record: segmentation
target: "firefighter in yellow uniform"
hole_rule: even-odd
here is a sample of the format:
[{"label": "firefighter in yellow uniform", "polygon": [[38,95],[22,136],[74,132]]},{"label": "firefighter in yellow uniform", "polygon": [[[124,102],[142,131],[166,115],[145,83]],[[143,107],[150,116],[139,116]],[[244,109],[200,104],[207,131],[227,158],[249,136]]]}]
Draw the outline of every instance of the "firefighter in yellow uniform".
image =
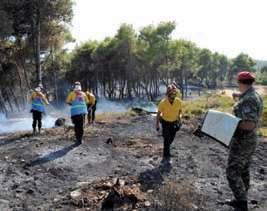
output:
[{"label": "firefighter in yellow uniform", "polygon": [[37,87],[34,91],[31,96],[32,106],[31,111],[33,118],[32,129],[33,127],[33,133],[35,136],[36,132],[36,127],[38,122],[38,130],[39,134],[41,132],[42,122],[42,115],[45,111],[45,105],[48,105],[49,103],[45,96],[41,91],[41,88],[39,87]]},{"label": "firefighter in yellow uniform", "polygon": [[176,96],[176,90],[171,84],[167,89],[166,98],[165,98],[159,103],[157,117],[156,122],[156,126],[157,132],[159,129],[159,124],[161,123],[163,131],[164,144],[163,151],[163,158],[162,162],[166,162],[170,163],[171,156],[170,151],[170,147],[172,143],[174,140],[176,134],[179,130],[181,126],[182,101],[178,98]]},{"label": "firefighter in yellow uniform", "polygon": [[93,93],[88,90],[86,91],[86,95],[89,101],[87,108],[88,112],[87,116],[88,122],[88,124],[94,123],[95,119],[96,106],[97,102],[96,98]]},{"label": "firefighter in yellow uniform", "polygon": [[82,90],[80,82],[75,82],[75,86],[73,91],[69,93],[69,94],[66,101],[71,107],[71,118],[75,129],[76,143],[80,144],[83,142],[82,141],[84,130],[85,115],[87,114],[87,105],[89,102],[89,101],[86,95]]}]

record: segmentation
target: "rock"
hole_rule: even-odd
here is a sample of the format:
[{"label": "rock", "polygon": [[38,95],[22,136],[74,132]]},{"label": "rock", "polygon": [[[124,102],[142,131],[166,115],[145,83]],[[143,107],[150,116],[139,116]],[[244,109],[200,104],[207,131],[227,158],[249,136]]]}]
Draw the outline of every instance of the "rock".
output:
[{"label": "rock", "polygon": [[8,201],[4,199],[0,199],[0,210],[2,211],[6,210],[10,210],[9,207],[9,201]]},{"label": "rock", "polygon": [[70,195],[71,199],[73,204],[78,205],[79,205],[82,200],[82,193],[80,189],[78,189],[76,190],[71,192]]},{"label": "rock", "polygon": [[13,190],[17,189],[19,186],[19,184],[15,184],[10,188]]},{"label": "rock", "polygon": [[192,209],[195,210],[199,210],[199,208],[194,204],[192,204]]},{"label": "rock", "polygon": [[88,186],[89,186],[90,183],[88,182],[78,182],[76,185],[77,188],[84,188]]},{"label": "rock", "polygon": [[110,138],[108,138],[106,142],[108,144],[113,144],[113,140]]},{"label": "rock", "polygon": [[153,160],[156,161],[160,158],[157,157],[153,157]]},{"label": "rock", "polygon": [[262,167],[259,171],[259,173],[264,175],[265,173],[265,171]]},{"label": "rock", "polygon": [[150,207],[151,205],[152,204],[148,201],[146,201],[145,204],[146,207]]},{"label": "rock", "polygon": [[131,111],[139,115],[146,115],[150,113],[142,108],[137,107],[133,107],[132,109],[131,107]]},{"label": "rock", "polygon": [[34,192],[34,190],[30,189],[26,191],[26,194],[33,194]]},{"label": "rock", "polygon": [[58,198],[54,198],[53,202],[57,203],[58,202],[61,200]]},{"label": "rock", "polygon": [[125,186],[125,182],[126,184],[125,180],[119,179],[118,184],[119,182],[120,187],[121,187]]},{"label": "rock", "polygon": [[249,202],[253,205],[258,205],[258,201],[256,200],[252,200]]},{"label": "rock", "polygon": [[64,118],[58,118],[55,122],[55,127],[60,127],[65,125],[66,119]]}]

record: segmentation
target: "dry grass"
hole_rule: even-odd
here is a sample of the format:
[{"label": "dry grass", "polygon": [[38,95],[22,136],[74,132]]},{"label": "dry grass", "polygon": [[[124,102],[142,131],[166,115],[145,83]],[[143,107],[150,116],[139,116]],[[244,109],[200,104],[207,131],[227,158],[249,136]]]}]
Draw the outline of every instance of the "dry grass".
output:
[{"label": "dry grass", "polygon": [[131,111],[126,111],[128,112],[107,112],[97,115],[96,116],[96,121],[100,121],[111,122],[115,120],[119,120],[126,117],[136,116],[136,113]]},{"label": "dry grass", "polygon": [[[231,113],[234,103],[233,99],[225,94],[210,94],[206,96],[205,96],[193,101],[189,101],[184,103],[184,115],[185,117],[194,118],[192,117],[198,116],[204,113],[209,109],[214,109],[225,112]],[[262,116],[262,122],[261,120],[262,127],[259,132],[259,136],[260,135],[264,137],[267,137],[267,97],[266,95],[263,99],[264,108]]]},{"label": "dry grass", "polygon": [[216,109],[221,111],[230,112],[231,112],[234,102],[232,98],[226,95],[214,94],[209,94],[207,95],[202,97],[196,100],[192,101],[185,102],[183,106],[184,108],[184,115],[191,117],[197,116],[202,114],[208,110],[209,109]]},{"label": "dry grass", "polygon": [[173,182],[167,184],[160,189],[156,196],[157,200],[155,207],[155,210],[168,211],[194,211],[192,210],[204,211],[205,209],[205,205],[206,197],[196,191],[196,189],[192,184],[186,183],[182,183],[178,184]]}]

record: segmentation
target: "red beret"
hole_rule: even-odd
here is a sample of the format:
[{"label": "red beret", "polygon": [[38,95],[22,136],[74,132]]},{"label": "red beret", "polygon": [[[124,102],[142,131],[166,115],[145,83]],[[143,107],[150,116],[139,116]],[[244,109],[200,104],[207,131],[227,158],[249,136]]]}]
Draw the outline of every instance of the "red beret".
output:
[{"label": "red beret", "polygon": [[246,71],[242,71],[238,73],[237,78],[238,81],[247,80],[255,80],[256,76],[255,73],[250,72]]}]

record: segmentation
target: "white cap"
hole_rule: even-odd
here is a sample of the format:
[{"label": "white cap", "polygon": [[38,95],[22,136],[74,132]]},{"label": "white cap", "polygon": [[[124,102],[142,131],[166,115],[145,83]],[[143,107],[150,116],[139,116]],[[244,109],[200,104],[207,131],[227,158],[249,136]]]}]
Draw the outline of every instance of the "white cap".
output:
[{"label": "white cap", "polygon": [[75,85],[74,90],[75,91],[81,91],[82,90],[81,85]]},{"label": "white cap", "polygon": [[41,88],[40,87],[36,87],[38,88],[35,88],[36,93],[37,92],[41,92]]}]

